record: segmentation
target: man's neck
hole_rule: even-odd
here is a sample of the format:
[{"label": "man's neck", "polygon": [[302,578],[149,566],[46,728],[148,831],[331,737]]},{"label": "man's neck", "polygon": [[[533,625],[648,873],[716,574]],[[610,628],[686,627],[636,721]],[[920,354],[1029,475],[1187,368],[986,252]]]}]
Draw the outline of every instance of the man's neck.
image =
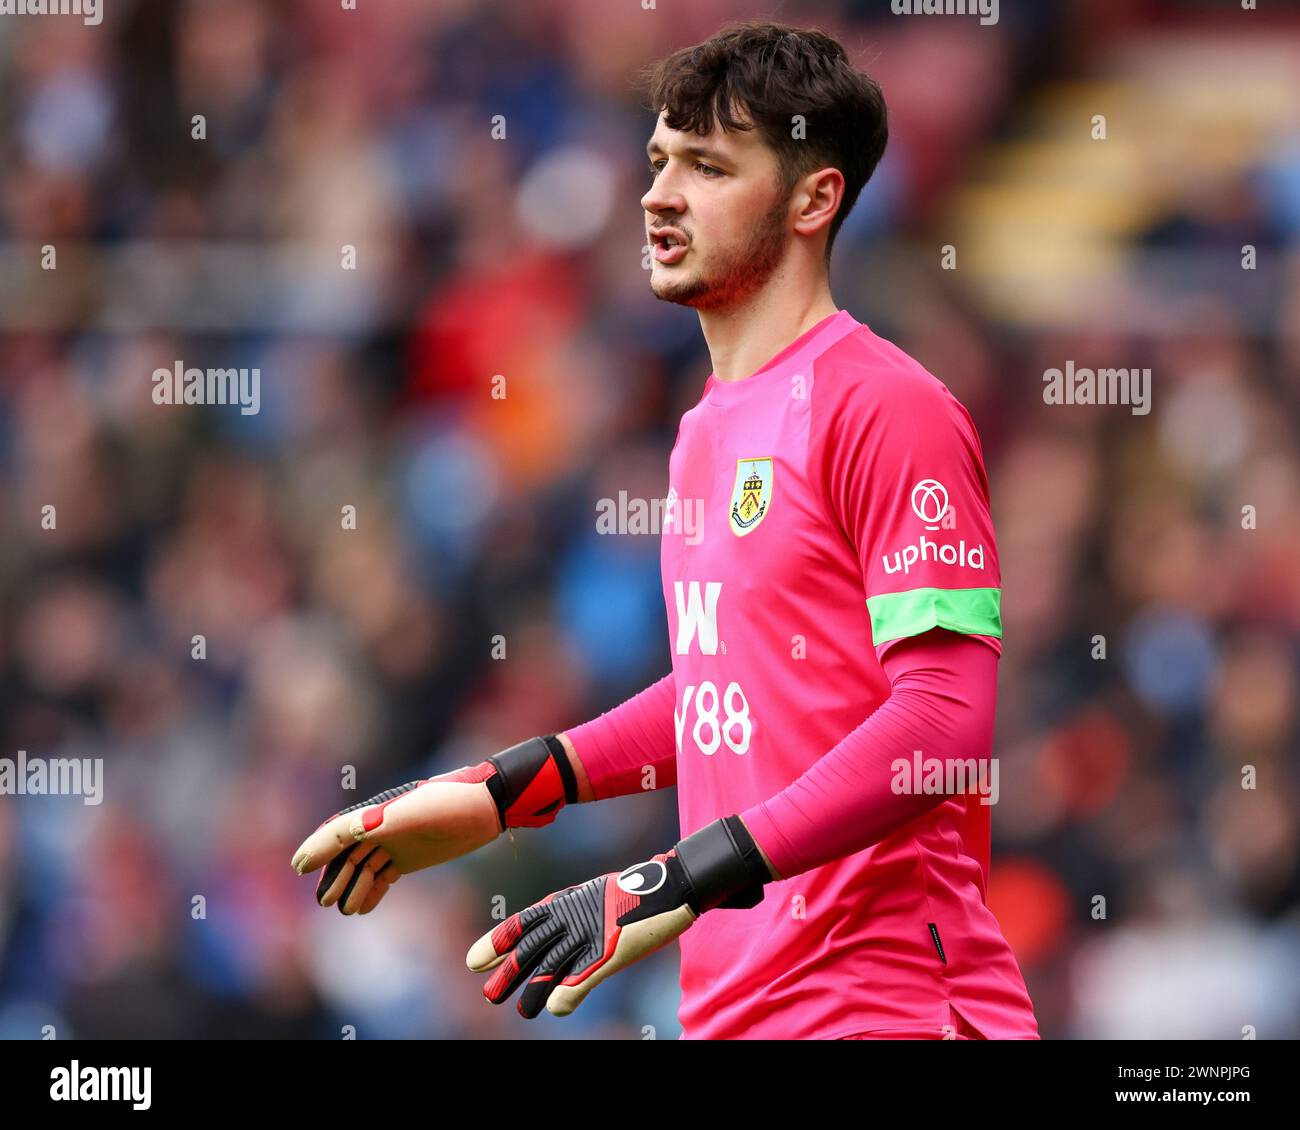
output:
[{"label": "man's neck", "polygon": [[787,296],[776,293],[775,288],[767,287],[742,307],[720,310],[703,310],[699,312],[701,327],[710,353],[715,377],[722,381],[742,380],[751,375],[799,337],[824,319],[839,312],[826,286],[798,305],[791,305]]}]

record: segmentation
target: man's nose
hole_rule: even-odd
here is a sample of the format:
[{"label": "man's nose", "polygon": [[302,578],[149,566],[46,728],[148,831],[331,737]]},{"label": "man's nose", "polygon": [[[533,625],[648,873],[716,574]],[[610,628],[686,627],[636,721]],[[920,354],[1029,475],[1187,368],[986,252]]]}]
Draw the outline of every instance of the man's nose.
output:
[{"label": "man's nose", "polygon": [[680,213],[685,211],[685,201],[680,191],[675,188],[671,173],[665,170],[658,175],[649,189],[641,199],[643,209],[649,213]]}]

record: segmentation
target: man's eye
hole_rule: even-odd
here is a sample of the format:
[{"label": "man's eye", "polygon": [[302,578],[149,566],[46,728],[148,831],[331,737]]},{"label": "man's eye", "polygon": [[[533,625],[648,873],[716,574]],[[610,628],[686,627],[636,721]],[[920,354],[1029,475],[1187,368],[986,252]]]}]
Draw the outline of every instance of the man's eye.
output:
[{"label": "man's eye", "polygon": [[[695,168],[704,171],[709,179],[713,179],[724,175],[721,170],[715,168],[702,162],[697,162]],[[648,170],[652,177],[657,177],[661,169],[662,162],[651,162],[648,166]]]}]

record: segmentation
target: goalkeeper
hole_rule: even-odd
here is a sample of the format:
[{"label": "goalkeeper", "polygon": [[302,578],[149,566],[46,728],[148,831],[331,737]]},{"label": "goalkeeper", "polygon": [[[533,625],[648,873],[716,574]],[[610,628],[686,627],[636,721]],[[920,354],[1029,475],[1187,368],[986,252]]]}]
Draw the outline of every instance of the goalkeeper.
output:
[{"label": "goalkeeper", "polygon": [[661,569],[673,672],[596,720],[519,744],[475,766],[381,795],[327,821],[293,857],[299,873],[319,871],[318,900],[348,913],[370,913],[402,874],[464,855],[513,827],[546,825],[565,805],[676,785],[682,839],[648,860],[553,893],[483,934],[466,957],[495,1004],[515,995],[522,1016],[571,1013],[598,983],[674,940],[681,948],[681,1021],[684,1038],[1038,1038],[1033,1008],[1015,958],[988,906],[990,762],[1002,630],[1000,572],[981,446],[969,414],[936,377],[832,301],[826,268],[833,239],[886,148],[886,110],[878,85],[853,67],[839,43],[819,32],[746,23],[661,61],[648,84],[658,119],[648,146],[650,185],[642,199],[655,297],[696,308],[714,366],[697,403],[684,414],[670,459]]}]

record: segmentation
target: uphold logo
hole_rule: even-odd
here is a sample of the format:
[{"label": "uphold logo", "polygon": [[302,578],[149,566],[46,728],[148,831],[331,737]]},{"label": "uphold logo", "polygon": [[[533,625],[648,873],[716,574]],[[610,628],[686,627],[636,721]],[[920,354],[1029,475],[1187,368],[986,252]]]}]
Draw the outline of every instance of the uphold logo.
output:
[{"label": "uphold logo", "polygon": [[911,506],[913,511],[921,521],[927,523],[926,529],[936,530],[948,510],[949,504],[948,494],[945,487],[935,479],[923,479],[914,486],[911,495]]},{"label": "uphold logo", "polygon": [[[918,542],[892,554],[881,555],[886,574],[901,572],[906,575],[916,563],[928,561],[982,570],[985,566],[983,545],[968,546],[963,538],[955,544],[933,541],[922,535]],[[929,531],[953,528],[955,517],[946,488],[937,479],[927,478],[917,482],[912,489],[910,499],[911,509]]]}]

